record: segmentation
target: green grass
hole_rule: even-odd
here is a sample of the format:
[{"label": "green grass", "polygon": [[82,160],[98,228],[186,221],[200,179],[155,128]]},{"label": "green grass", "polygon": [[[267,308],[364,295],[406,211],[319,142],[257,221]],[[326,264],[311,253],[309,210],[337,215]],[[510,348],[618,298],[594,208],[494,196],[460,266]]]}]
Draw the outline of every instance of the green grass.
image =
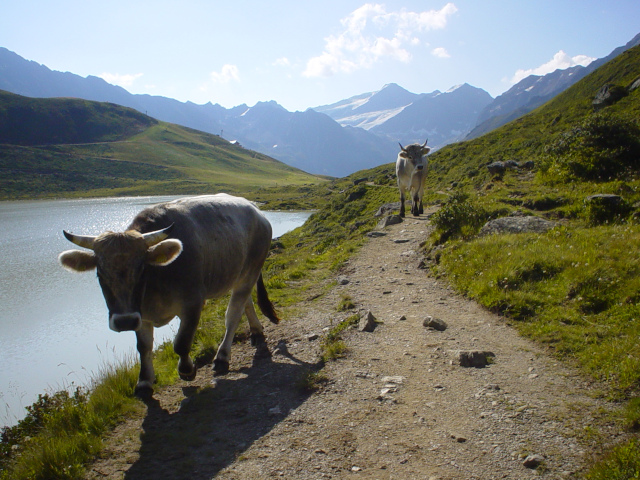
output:
[{"label": "green grass", "polygon": [[238,194],[250,194],[259,185],[264,188],[289,185],[312,185],[326,182],[325,178],[308,174],[269,157],[231,144],[218,136],[155,120],[134,110],[110,104],[73,99],[32,99],[0,91],[0,200],[28,198],[121,196],[126,195],[191,194],[213,193],[221,191]]}]

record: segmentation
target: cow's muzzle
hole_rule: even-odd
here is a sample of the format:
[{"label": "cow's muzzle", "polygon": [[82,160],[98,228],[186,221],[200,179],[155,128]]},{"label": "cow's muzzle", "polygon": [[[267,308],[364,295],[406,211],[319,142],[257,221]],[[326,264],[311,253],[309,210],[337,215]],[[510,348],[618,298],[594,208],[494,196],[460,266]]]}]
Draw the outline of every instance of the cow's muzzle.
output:
[{"label": "cow's muzzle", "polygon": [[416,168],[417,171],[422,171],[424,169],[424,165],[417,165]]},{"label": "cow's muzzle", "polygon": [[136,312],[137,313],[123,314],[112,314],[109,323],[110,329],[116,332],[131,331],[136,331],[140,328],[142,323],[140,314]]}]

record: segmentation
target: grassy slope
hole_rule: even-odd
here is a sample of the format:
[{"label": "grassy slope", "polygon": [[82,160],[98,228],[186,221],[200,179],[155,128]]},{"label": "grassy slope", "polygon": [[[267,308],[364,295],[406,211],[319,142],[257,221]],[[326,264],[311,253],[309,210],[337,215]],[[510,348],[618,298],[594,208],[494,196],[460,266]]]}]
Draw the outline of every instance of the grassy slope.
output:
[{"label": "grassy slope", "polygon": [[234,193],[243,193],[261,186],[294,185],[322,183],[324,179],[306,173],[266,156],[231,144],[220,137],[152,119],[133,110],[110,104],[71,99],[32,99],[0,91],[0,195],[0,199],[151,194],[196,194],[223,190]]}]

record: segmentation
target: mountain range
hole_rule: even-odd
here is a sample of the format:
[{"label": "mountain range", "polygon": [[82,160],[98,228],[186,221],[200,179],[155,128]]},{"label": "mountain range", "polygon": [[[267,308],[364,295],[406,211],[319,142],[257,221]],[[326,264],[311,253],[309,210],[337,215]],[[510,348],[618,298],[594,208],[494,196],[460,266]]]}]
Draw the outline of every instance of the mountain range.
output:
[{"label": "mountain range", "polygon": [[412,93],[395,84],[385,85],[380,91],[361,94],[333,104],[310,108],[303,112],[290,112],[274,101],[260,102],[251,107],[243,104],[229,109],[210,103],[199,105],[159,96],[132,94],[95,76],[81,77],[72,73],[55,71],[0,47],[0,89],[28,97],[73,97],[102,102],[109,102],[132,108],[160,120],[215,134],[310,173],[341,177],[359,170],[394,161],[398,151],[398,142],[404,144],[428,141],[433,150],[453,142],[481,135],[526,113],[552,98],[607,61],[640,42],[639,34],[626,45],[615,50],[607,57],[593,62],[588,66],[556,71],[544,76],[529,76],[501,95],[494,99],[485,91],[467,84],[456,86],[444,92]]}]

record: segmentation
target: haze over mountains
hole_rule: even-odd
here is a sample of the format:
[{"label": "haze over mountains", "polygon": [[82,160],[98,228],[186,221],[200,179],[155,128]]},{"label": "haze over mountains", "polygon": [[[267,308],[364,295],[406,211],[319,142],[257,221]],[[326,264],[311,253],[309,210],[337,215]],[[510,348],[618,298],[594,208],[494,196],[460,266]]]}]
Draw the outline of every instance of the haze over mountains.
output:
[{"label": "haze over mountains", "polygon": [[379,91],[362,94],[328,105],[310,108],[303,112],[290,112],[274,101],[260,102],[253,106],[241,105],[228,109],[216,104],[199,105],[158,96],[134,95],[95,76],[82,77],[71,73],[57,72],[35,62],[26,60],[15,53],[0,47],[0,89],[28,97],[72,97],[112,103],[132,108],[158,119],[219,135],[228,140],[235,140],[245,147],[265,154],[310,173],[341,177],[362,169],[395,161],[399,143],[424,142],[428,137],[431,148],[436,149],[453,142],[481,135],[538,107],[607,61],[640,42],[640,33],[626,45],[615,50],[608,56],[585,67],[578,66],[565,70],[559,70],[542,77],[531,75],[494,100],[486,91],[464,83],[445,92],[412,93],[395,84],[386,85]]}]

